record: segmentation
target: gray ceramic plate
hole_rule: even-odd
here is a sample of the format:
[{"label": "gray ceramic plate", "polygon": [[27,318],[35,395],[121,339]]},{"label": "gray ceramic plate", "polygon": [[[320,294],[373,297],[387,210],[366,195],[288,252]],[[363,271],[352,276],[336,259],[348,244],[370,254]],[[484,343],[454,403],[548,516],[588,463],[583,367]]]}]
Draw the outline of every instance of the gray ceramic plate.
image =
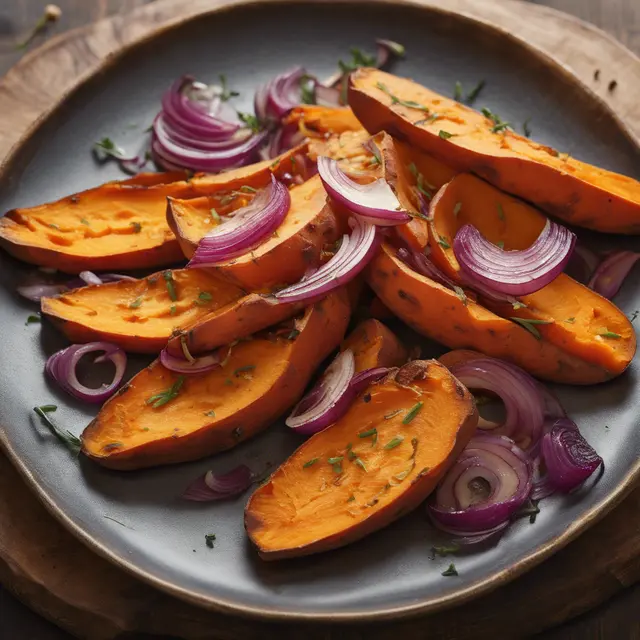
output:
[{"label": "gray ceramic plate", "polygon": [[[188,504],[178,498],[185,485],[207,469],[226,470],[243,461],[257,469],[283,460],[300,441],[281,424],[275,424],[265,434],[224,455],[194,463],[136,473],[112,473],[82,459],[78,463],[33,420],[32,406],[47,403],[59,404],[56,420],[78,434],[95,413],[93,409],[69,399],[43,378],[45,357],[66,344],[48,325],[24,325],[32,308],[13,293],[23,266],[3,255],[0,259],[0,323],[4,337],[0,375],[0,434],[11,457],[50,509],[69,529],[103,555],[156,586],[203,605],[268,617],[363,618],[390,616],[457,603],[512,578],[556,550],[619,501],[639,469],[640,433],[637,428],[638,370],[634,364],[621,378],[596,388],[560,388],[559,396],[586,436],[607,461],[603,479],[589,491],[545,501],[535,525],[522,520],[511,527],[495,548],[455,559],[460,577],[442,578],[448,559],[429,560],[430,546],[439,540],[427,523],[422,509],[355,545],[323,555],[281,564],[261,563],[245,537],[242,518],[246,496],[230,502],[211,505]],[[640,154],[616,117],[562,70],[511,36],[480,23],[442,12],[393,4],[291,2],[261,6],[248,3],[175,26],[124,52],[75,91],[26,138],[3,169],[0,210],[41,203],[121,176],[114,165],[95,165],[90,152],[93,142],[108,135],[125,147],[135,147],[156,112],[162,92],[179,75],[188,72],[211,82],[224,72],[248,108],[256,84],[294,64],[302,63],[321,77],[330,74],[352,45],[371,49],[376,36],[404,42],[409,56],[396,70],[449,95],[456,79],[468,87],[485,78],[488,84],[480,102],[519,127],[529,117],[534,138],[587,161],[639,178]],[[638,279],[631,277],[616,301],[627,314],[640,307]],[[601,238],[604,246],[637,245],[635,239]],[[215,550],[204,546],[204,534],[217,533]],[[143,363],[132,362],[131,373]]]}]

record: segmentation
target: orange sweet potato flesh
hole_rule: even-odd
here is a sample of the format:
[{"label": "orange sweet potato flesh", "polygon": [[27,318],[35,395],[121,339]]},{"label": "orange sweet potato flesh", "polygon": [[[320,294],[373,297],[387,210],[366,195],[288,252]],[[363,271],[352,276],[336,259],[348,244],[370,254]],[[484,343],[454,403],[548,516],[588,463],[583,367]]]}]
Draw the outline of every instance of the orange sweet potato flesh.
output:
[{"label": "orange sweet potato flesh", "polygon": [[326,134],[339,134],[350,131],[358,131],[364,129],[349,107],[331,107],[315,105],[300,105],[292,110],[285,120],[285,124],[297,123],[301,133],[310,138],[324,138]]},{"label": "orange sweet potato flesh", "polygon": [[395,249],[386,242],[366,270],[368,283],[380,298],[396,315],[417,332],[427,336],[453,349],[473,349],[494,357],[510,361],[542,379],[571,384],[595,384],[612,378],[614,374],[604,368],[583,360],[544,339],[540,340],[518,324],[500,317],[468,298],[463,300],[453,291],[414,271],[397,258]]},{"label": "orange sweet potato flesh", "polygon": [[[628,318],[611,302],[563,273],[539,291],[519,298],[527,307],[516,309],[509,303],[501,304],[482,299],[483,305],[505,318],[518,317],[548,323],[535,325],[536,330],[548,341],[581,359],[607,370],[614,376],[623,372],[632,360],[636,349],[635,332]],[[504,193],[471,174],[460,174],[443,187],[433,199],[430,210],[431,220],[431,260],[454,280],[461,281],[460,268],[452,248],[453,240],[459,228],[465,224],[472,224],[490,241],[497,244],[503,241],[505,250],[519,250],[530,247],[545,226],[546,217],[532,207]]]},{"label": "orange sweet potato flesh", "polygon": [[404,346],[394,333],[378,320],[372,318],[360,322],[345,340],[341,346],[341,350],[351,349],[354,354],[356,371],[360,372],[370,368],[385,367],[389,368],[400,366],[408,360],[408,353]]},{"label": "orange sweet potato flesh", "polygon": [[[263,560],[275,560],[308,555],[347,545],[383,527],[417,507],[432,491],[473,435],[479,420],[473,397],[440,363],[431,360],[410,362],[381,382],[369,386],[353,404],[347,413],[332,426],[308,439],[251,497],[245,510],[245,528]],[[358,437],[376,428],[376,436]],[[327,462],[335,458],[343,458],[338,464]],[[369,402],[363,401],[365,392]]]},{"label": "orange sweet potato flesh", "polygon": [[291,157],[306,150],[306,145],[302,145],[277,158],[217,175],[198,175],[190,180],[171,181],[183,173],[145,174],[120,182],[113,182],[36,207],[12,210],[0,219],[0,246],[16,258],[38,265],[57,269],[69,273],[78,273],[83,270],[113,271],[162,267],[180,262],[184,258],[178,242],[166,221],[166,197],[191,198],[210,193],[233,190],[271,172],[292,172]]},{"label": "orange sweet potato flesh", "polygon": [[[141,353],[157,353],[164,348],[171,336],[175,354],[181,355],[180,333],[188,336],[187,345],[192,354],[197,355],[251,334],[294,315],[301,306],[270,304],[260,296],[249,294],[215,274],[195,269],[177,269],[157,273],[137,281],[123,281],[85,287],[51,298],[42,298],[41,310],[72,343],[80,343],[103,340],[119,345],[128,352]],[[170,273],[177,300],[171,298],[164,273]]]},{"label": "orange sweet potato flesh", "polygon": [[[340,235],[343,224],[327,203],[327,195],[318,175],[290,189],[291,205],[284,220],[271,237],[248,253],[217,265],[211,268],[230,281],[250,291],[269,291],[275,287],[299,281],[308,269],[320,264],[324,248],[334,244]],[[203,197],[190,200],[168,199],[167,216],[170,225],[177,235],[186,256],[191,258],[201,238],[217,223],[212,219],[210,211],[215,205],[215,198]],[[217,209],[222,216],[227,212]]]},{"label": "orange sweet potato flesh", "polygon": [[308,308],[296,325],[300,333],[293,339],[275,330],[271,333],[257,334],[253,339],[235,344],[225,365],[205,373],[186,376],[175,398],[155,409],[148,401],[152,396],[167,391],[179,380],[179,375],[166,370],[158,360],[132,378],[118,393],[105,403],[98,415],[82,434],[83,453],[101,465],[115,469],[128,470],[198,459],[233,447],[266,428],[298,401],[315,370],[342,340],[350,315],[350,303],[346,291],[341,289]]},{"label": "orange sweet potato flesh", "polygon": [[[508,130],[492,132],[495,123],[478,112],[406,79],[400,78],[375,69],[363,68],[352,73],[349,91],[349,103],[356,116],[367,130],[373,133],[383,130],[410,143],[460,171],[476,173],[497,187],[534,203],[546,211],[570,223],[604,232],[640,234],[640,183],[634,179],[586,164]],[[392,96],[401,101],[413,101],[437,114],[438,118],[429,118],[426,111],[394,103]],[[441,130],[453,136],[446,138],[440,136]]]}]

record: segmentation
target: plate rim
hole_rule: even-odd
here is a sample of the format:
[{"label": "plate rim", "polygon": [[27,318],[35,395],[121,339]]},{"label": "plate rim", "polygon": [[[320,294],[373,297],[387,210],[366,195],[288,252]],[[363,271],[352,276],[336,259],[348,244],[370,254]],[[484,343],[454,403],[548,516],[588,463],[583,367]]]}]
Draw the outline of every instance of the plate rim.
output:
[{"label": "plate rim", "polygon": [[[559,535],[546,543],[536,546],[516,563],[456,590],[410,604],[379,609],[375,611],[303,612],[292,609],[272,610],[219,597],[205,596],[155,575],[115,552],[67,515],[12,447],[4,427],[0,423],[0,447],[47,510],[73,535],[101,557],[148,584],[182,600],[206,609],[268,621],[340,623],[357,623],[400,619],[425,615],[463,604],[510,582],[560,550],[617,506],[634,488],[640,477],[640,458],[635,462],[614,489],[572,523]],[[373,3],[395,7],[399,5],[464,21],[472,28],[480,28],[504,39],[523,50],[588,95],[591,103],[607,114],[640,155],[640,138],[606,102],[572,72],[569,66],[501,26],[481,17],[449,7],[427,4],[421,0],[216,0],[215,6],[173,19],[147,34],[133,40],[105,57],[94,67],[79,76],[69,88],[27,128],[0,163],[0,181],[6,178],[22,149],[48,121],[64,109],[68,100],[115,67],[129,54],[172,31],[203,17],[247,7],[293,3],[364,5]]]}]

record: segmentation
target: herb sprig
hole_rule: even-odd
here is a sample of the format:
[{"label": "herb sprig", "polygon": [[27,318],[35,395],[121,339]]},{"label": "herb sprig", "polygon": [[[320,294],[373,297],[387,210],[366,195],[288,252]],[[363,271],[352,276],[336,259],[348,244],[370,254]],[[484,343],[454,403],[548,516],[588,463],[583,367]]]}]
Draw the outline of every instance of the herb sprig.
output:
[{"label": "herb sprig", "polygon": [[50,431],[57,438],[75,455],[79,455],[82,445],[81,440],[67,429],[62,429],[55,424],[48,415],[48,413],[57,411],[57,405],[43,405],[33,408],[34,412],[40,417],[41,421]]},{"label": "herb sprig", "polygon": [[180,375],[169,389],[166,390],[153,395],[146,400],[146,404],[150,405],[154,408],[158,408],[168,403],[177,397],[185,381],[185,376]]}]

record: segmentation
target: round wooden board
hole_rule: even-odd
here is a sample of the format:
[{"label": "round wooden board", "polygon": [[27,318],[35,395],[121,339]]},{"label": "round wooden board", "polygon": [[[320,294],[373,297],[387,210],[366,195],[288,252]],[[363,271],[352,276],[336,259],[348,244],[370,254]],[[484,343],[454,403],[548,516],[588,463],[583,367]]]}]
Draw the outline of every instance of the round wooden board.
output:
[{"label": "round wooden board", "polygon": [[[550,627],[587,610],[640,579],[640,489],[636,489],[613,512],[562,551],[518,580],[456,610],[440,612],[425,618],[365,626],[289,625],[245,620],[198,609],[158,591],[114,567],[85,548],[53,519],[28,489],[6,458],[0,453],[0,581],[34,609],[80,638],[95,639],[121,638],[139,633],[168,635],[188,639],[238,639],[268,637],[322,639],[348,636],[373,640],[401,635],[405,638],[443,638],[469,639],[522,637]],[[4,155],[28,127],[64,93],[119,48],[163,26],[235,0],[161,0],[125,16],[117,16],[57,37],[28,55],[0,81],[0,154]],[[629,126],[640,141],[640,59],[600,30],[555,10],[511,0],[447,0],[444,7],[496,24],[533,44],[568,68],[584,85],[601,96]],[[417,4],[443,6],[441,0],[412,0]],[[610,92],[607,85],[615,79],[618,87]]]}]

